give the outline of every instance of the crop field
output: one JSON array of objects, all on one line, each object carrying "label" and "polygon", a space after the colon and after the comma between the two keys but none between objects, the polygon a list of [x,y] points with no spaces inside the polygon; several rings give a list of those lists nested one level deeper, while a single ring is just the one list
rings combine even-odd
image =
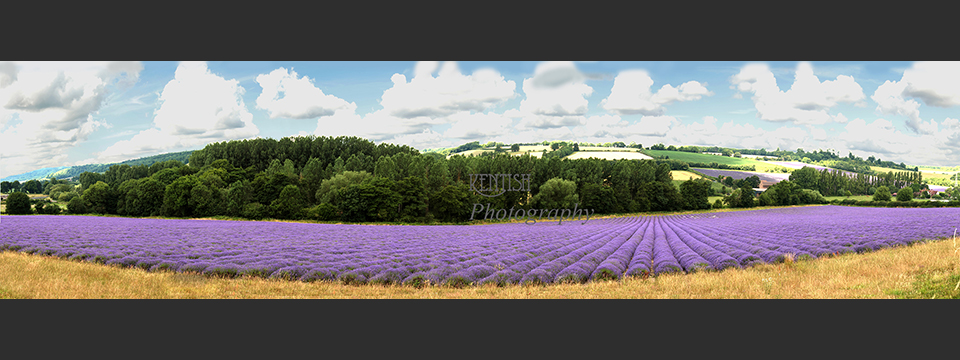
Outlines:
[{"label": "crop field", "polygon": [[528,284],[575,283],[750,267],[758,264],[826,257],[847,253],[858,253],[952,236],[960,216],[959,208],[869,208],[834,206],[811,206],[742,211],[594,219],[589,221],[539,222],[531,225],[516,223],[468,226],[385,226],[201,220],[143,219],[77,216],[5,216],[0,224],[0,249],[145,270],[203,274],[218,277],[247,276],[307,281],[332,280],[347,284],[391,284],[464,286],[486,284]]},{"label": "crop field", "polygon": [[684,181],[692,179],[699,179],[703,177],[699,175],[688,171],[670,171],[673,181]]},{"label": "crop field", "polygon": [[698,168],[694,168],[692,169],[709,176],[714,177],[721,175],[734,178],[736,180],[744,179],[753,176],[758,176],[761,180],[775,183],[789,179],[790,174],[784,173],[764,173],[729,170],[706,169]]},{"label": "crop field", "polygon": [[635,159],[639,160],[652,159],[651,157],[638,152],[614,151],[607,152],[605,151],[581,151],[570,154],[565,158],[573,160],[575,159],[590,158],[595,158],[607,160],[630,159]]},{"label": "crop field", "polygon": [[635,152],[639,149],[631,148],[605,147],[589,146],[580,146],[579,149],[583,151],[603,151],[626,152]]},{"label": "crop field", "polygon": [[763,172],[774,171],[782,166],[772,162],[754,160],[754,159],[728,157],[724,156],[676,151],[662,150],[645,150],[646,153],[655,156],[668,156],[669,158],[687,162],[695,162],[708,163],[715,162],[719,164],[734,165],[740,166],[743,165],[753,165],[758,172]]}]

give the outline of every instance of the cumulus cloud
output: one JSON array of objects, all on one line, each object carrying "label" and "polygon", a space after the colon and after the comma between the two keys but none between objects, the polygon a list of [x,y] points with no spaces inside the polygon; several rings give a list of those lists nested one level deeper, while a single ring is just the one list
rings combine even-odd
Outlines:
[{"label": "cumulus cloud", "polygon": [[760,118],[764,120],[778,122],[792,122],[796,124],[821,124],[846,121],[846,117],[831,114],[829,110],[841,102],[852,103],[860,103],[865,97],[861,87],[851,76],[839,75],[836,80],[820,81],[814,74],[812,66],[806,62],[801,62],[797,68],[792,86],[785,92],[778,87],[773,73],[766,64],[749,64],[743,67],[739,73],[729,79],[739,93],[749,92],[755,94],[752,98]]},{"label": "cumulus cloud", "polygon": [[656,116],[664,113],[663,105],[669,104],[676,101],[685,101],[698,100],[704,96],[714,95],[704,85],[696,81],[688,81],[676,88],[667,83],[655,93],[650,90],[654,82],[647,72],[643,70],[628,70],[618,74],[614,81],[610,96],[601,102],[604,109],[620,115],[639,114]]},{"label": "cumulus cloud", "polygon": [[296,72],[282,67],[267,74],[261,74],[255,79],[263,90],[256,100],[257,108],[267,110],[271,119],[280,117],[296,119],[309,119],[333,115],[335,111],[342,109],[355,109],[356,105],[332,95],[325,94],[314,85],[314,81],[305,76],[299,79]]},{"label": "cumulus cloud", "polygon": [[[508,118],[490,113],[484,114],[479,113],[515,96],[515,82],[506,80],[493,69],[478,69],[470,75],[463,75],[455,62],[419,62],[415,65],[413,78],[409,80],[402,74],[394,74],[391,78],[393,86],[383,92],[381,103],[382,109],[361,116],[357,114],[355,106],[339,109],[331,115],[321,117],[314,133],[319,136],[357,136],[376,141],[385,141],[409,144],[424,144],[437,141],[432,126],[455,123],[447,133],[455,137],[475,137],[480,130],[503,131],[498,129],[506,121],[513,121]],[[486,124],[471,124],[482,121],[491,121]],[[519,117],[515,110],[510,116]]]},{"label": "cumulus cloud", "polygon": [[546,129],[583,124],[588,110],[588,101],[585,97],[593,94],[593,89],[584,83],[586,78],[575,66],[572,62],[545,62],[537,65],[533,77],[525,79],[523,83],[523,91],[526,96],[521,102],[519,110],[523,117],[519,126],[522,129]]},{"label": "cumulus cloud", "polygon": [[905,96],[918,98],[927,105],[941,107],[948,107],[960,105],[960,62],[936,62],[915,62],[912,67],[904,71],[902,81],[908,83],[903,92]]},{"label": "cumulus cloud", "polygon": [[799,147],[807,147],[814,144],[810,143],[808,133],[799,127],[782,127],[772,131],[768,131],[749,124],[738,124],[731,121],[722,123],[716,118],[712,116],[705,116],[701,122],[679,123],[671,127],[664,136],[656,139],[646,140],[652,144],[661,142],[667,144],[732,147],[733,148],[762,148],[772,150],[777,148],[792,149]]},{"label": "cumulus cloud", "polygon": [[451,127],[444,133],[444,137],[451,138],[456,138],[464,140],[482,140],[491,137],[504,135],[512,131],[513,120],[506,116],[494,113],[478,114],[471,114],[467,112],[462,112],[449,116],[455,121]]},{"label": "cumulus cloud", "polygon": [[4,145],[3,173],[13,175],[43,167],[60,166],[66,163],[68,150],[76,146],[98,128],[110,126],[104,121],[94,117],[103,105],[111,87],[122,87],[136,82],[143,67],[139,62],[2,62],[0,66],[0,140]]},{"label": "cumulus cloud", "polygon": [[[434,118],[447,116],[462,111],[483,111],[493,106],[516,96],[514,81],[506,81],[497,71],[485,68],[476,70],[470,75],[462,74],[456,62],[445,62],[441,65],[435,62],[420,62],[416,65],[414,77],[409,82],[403,74],[395,74],[390,78],[394,85],[382,94],[381,106],[391,115],[403,118],[428,117]],[[439,67],[439,72],[436,78],[432,75]]]},{"label": "cumulus cloud", "polygon": [[318,136],[353,136],[365,138],[375,142],[386,141],[398,136],[420,133],[437,124],[436,119],[425,117],[407,119],[391,115],[388,111],[382,109],[362,116],[356,114],[353,109],[337,110],[333,115],[320,118],[314,134]]},{"label": "cumulus cloud", "polygon": [[911,98],[915,98],[930,106],[945,107],[960,105],[960,62],[918,62],[905,71],[900,81],[887,81],[878,87],[871,99],[878,104],[876,111],[883,114],[907,116],[906,126],[917,134],[934,134],[937,130],[936,123],[932,120],[924,122],[920,115],[920,102]]},{"label": "cumulus cloud", "polygon": [[175,72],[174,78],[165,85],[159,96],[160,107],[154,112],[154,128],[142,131],[129,140],[120,141],[101,152],[98,159],[103,162],[120,160],[165,151],[175,151],[198,146],[213,142],[256,137],[260,130],[252,123],[252,117],[242,99],[243,89],[235,79],[228,80],[211,72],[205,62],[181,62]]},{"label": "cumulus cloud", "polygon": [[[599,139],[604,139],[602,138],[634,141],[633,138],[654,137],[661,137],[665,135],[675,126],[681,122],[672,116],[643,116],[639,121],[631,122],[623,119],[618,115],[602,115],[589,117],[583,126],[573,128],[572,131],[576,134],[578,138]],[[592,142],[597,142],[597,140],[588,140]]]}]

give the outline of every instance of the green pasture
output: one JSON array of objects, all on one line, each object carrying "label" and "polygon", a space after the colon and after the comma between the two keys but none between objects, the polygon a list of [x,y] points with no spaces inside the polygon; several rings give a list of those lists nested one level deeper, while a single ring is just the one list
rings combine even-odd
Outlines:
[{"label": "green pasture", "polygon": [[645,150],[646,153],[652,156],[667,156],[672,159],[688,162],[693,162],[708,163],[715,162],[719,164],[732,165],[738,166],[751,165],[756,167],[756,172],[778,172],[775,170],[784,167],[766,162],[744,158],[738,158],[704,154],[677,151],[661,150]]}]

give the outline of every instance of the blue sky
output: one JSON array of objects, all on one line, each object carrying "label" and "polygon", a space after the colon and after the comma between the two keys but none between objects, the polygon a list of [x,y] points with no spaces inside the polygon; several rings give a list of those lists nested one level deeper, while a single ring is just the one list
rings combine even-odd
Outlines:
[{"label": "blue sky", "polygon": [[570,62],[427,62],[0,62],[0,178],[46,167],[113,162],[170,152],[202,148],[205,143],[259,137],[279,138],[298,135],[359,136],[378,142],[405,144],[421,149],[454,146],[472,141],[531,142],[561,140],[679,145],[715,145],[740,148],[824,149],[916,165],[956,166],[960,164],[960,62],[819,62],[792,61]]}]

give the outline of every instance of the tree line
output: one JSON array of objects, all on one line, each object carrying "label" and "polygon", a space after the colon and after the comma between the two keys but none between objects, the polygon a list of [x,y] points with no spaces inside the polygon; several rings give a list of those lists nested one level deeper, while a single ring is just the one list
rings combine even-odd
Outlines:
[{"label": "tree line", "polygon": [[839,170],[825,169],[818,170],[810,167],[805,167],[792,172],[789,179],[804,189],[818,190],[823,196],[873,195],[879,187],[883,186],[889,189],[900,189],[908,186],[915,185],[918,191],[923,188],[927,188],[920,172],[887,172],[874,175],[859,173],[850,174]]},{"label": "tree line", "polygon": [[[711,208],[706,198],[714,194],[709,180],[690,180],[676,187],[670,174],[671,165],[650,160],[562,159],[558,156],[534,157],[529,155],[513,156],[503,153],[480,157],[453,156],[448,159],[405,146],[378,144],[356,137],[310,137],[258,139],[213,143],[192,153],[188,165],[174,159],[147,165],[114,165],[102,173],[83,172],[72,182],[53,180],[44,185],[53,199],[66,202],[68,213],[114,214],[128,216],[206,217],[218,216],[360,222],[459,222],[467,219],[474,204],[481,203],[498,208],[531,208],[578,204],[579,208],[589,208],[600,214]],[[480,196],[470,186],[470,174],[531,174],[529,192],[508,192],[493,198]],[[552,153],[568,152],[572,144],[565,144]]]}]

